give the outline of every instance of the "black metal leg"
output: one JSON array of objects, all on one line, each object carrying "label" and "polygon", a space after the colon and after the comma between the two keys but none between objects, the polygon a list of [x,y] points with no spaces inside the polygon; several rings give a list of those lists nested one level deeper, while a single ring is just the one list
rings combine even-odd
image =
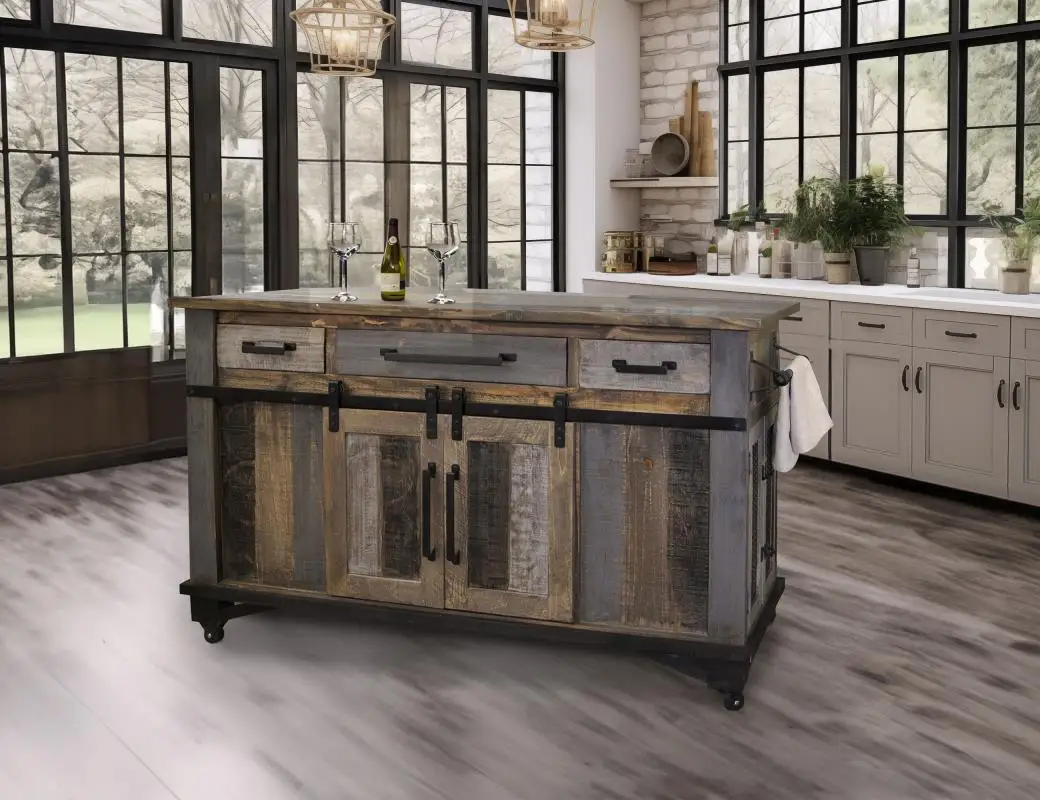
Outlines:
[{"label": "black metal leg", "polygon": [[734,711],[741,710],[744,705],[744,688],[749,677],[751,663],[750,659],[745,661],[709,662],[705,665],[707,674],[707,683],[713,689],[723,694],[724,705],[727,710]]},{"label": "black metal leg", "polygon": [[191,596],[191,619],[201,625],[204,631],[205,640],[212,644],[220,642],[224,637],[224,628],[227,621],[239,617],[261,612],[270,609],[266,606],[206,599]]}]

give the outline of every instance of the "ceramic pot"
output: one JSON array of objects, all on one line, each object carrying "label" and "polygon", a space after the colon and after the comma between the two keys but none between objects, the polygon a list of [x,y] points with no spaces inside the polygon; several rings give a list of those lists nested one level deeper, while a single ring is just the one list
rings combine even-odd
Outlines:
[{"label": "ceramic pot", "polygon": [[861,283],[865,285],[884,285],[886,281],[889,258],[889,247],[863,246],[855,246],[856,261]]},{"label": "ceramic pot", "polygon": [[1009,294],[1030,294],[1030,271],[1028,262],[1011,262],[1011,269],[1002,270],[1001,275],[1001,292]]},{"label": "ceramic pot", "polygon": [[814,243],[799,243],[793,243],[791,259],[794,278],[805,280],[812,280],[817,278],[818,258],[816,247]]},{"label": "ceramic pot", "polygon": [[827,253],[825,252],[823,256],[825,266],[827,282],[831,284],[849,284],[851,275],[850,255],[847,253]]}]

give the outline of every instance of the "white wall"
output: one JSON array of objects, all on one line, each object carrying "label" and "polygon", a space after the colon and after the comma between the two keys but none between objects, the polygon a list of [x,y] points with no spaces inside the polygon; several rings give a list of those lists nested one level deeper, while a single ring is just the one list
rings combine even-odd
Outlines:
[{"label": "white wall", "polygon": [[596,43],[591,47],[566,55],[566,227],[563,233],[566,257],[566,285],[569,292],[582,292],[582,278],[596,271],[599,263],[602,233],[608,230],[639,229],[639,191],[610,189],[609,178],[624,176],[625,150],[639,147],[640,136],[640,6],[621,0],[599,0],[593,36]]}]

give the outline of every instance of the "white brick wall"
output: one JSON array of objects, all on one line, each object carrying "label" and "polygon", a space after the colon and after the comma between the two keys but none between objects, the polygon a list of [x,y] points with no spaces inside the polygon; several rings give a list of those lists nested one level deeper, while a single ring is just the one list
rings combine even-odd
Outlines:
[{"label": "white brick wall", "polygon": [[[668,130],[670,118],[683,116],[686,87],[690,81],[698,80],[700,109],[712,112],[717,154],[719,138],[719,85],[716,71],[719,55],[719,0],[654,0],[643,5],[640,25],[641,43],[640,71],[641,141],[647,143]],[[719,194],[717,189],[661,189],[643,191],[642,215],[669,215],[673,222],[655,224],[658,231],[672,237],[678,237],[692,245],[696,252],[703,253],[713,232],[712,221],[718,216]]]}]

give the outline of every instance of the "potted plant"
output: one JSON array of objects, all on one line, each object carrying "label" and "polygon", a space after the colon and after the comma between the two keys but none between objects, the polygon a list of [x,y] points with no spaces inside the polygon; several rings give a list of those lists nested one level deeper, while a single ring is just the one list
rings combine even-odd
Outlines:
[{"label": "potted plant", "polygon": [[729,247],[731,263],[731,274],[743,274],[746,270],[748,257],[748,241],[743,229],[751,220],[751,214],[748,204],[744,204],[731,213],[727,226],[729,232],[726,237],[729,242]]},{"label": "potted plant", "polygon": [[818,207],[819,221],[818,237],[822,247],[827,280],[832,284],[848,284],[851,276],[851,256],[855,243],[858,208],[856,188],[848,181],[841,180],[836,174],[828,177],[814,179]]},{"label": "potted plant", "polygon": [[1032,262],[1040,232],[1040,197],[1035,197],[1026,201],[1023,207],[1021,216],[999,214],[999,206],[992,203],[984,204],[981,220],[999,231],[1007,259],[1007,264],[1001,271],[1001,291],[1010,294],[1029,294]]},{"label": "potted plant", "polygon": [[768,239],[764,239],[759,251],[759,273],[760,277],[768,278],[772,278],[772,261],[773,253],[772,240]]},{"label": "potted plant", "polygon": [[791,210],[785,215],[784,228],[786,238],[792,242],[791,263],[793,276],[800,279],[814,279],[816,275],[816,245],[820,230],[820,203],[816,183],[810,180],[799,185],[790,204]]},{"label": "potted plant", "polygon": [[855,220],[854,249],[861,282],[865,285],[883,285],[886,281],[891,246],[900,242],[904,233],[911,228],[904,212],[903,188],[885,177],[883,167],[872,167],[868,173],[850,181],[855,201]]}]

